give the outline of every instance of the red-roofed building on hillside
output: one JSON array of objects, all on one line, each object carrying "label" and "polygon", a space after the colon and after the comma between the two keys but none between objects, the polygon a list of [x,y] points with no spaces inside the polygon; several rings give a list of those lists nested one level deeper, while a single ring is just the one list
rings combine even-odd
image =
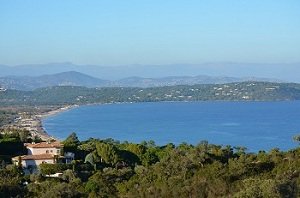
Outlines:
[{"label": "red-roofed building on hillside", "polygon": [[31,143],[26,143],[24,144],[25,146],[28,150],[28,155],[35,155],[44,154],[61,155],[63,150],[63,144],[59,143],[61,142],[55,141],[57,142],[49,142]]},{"label": "red-roofed building on hillside", "polygon": [[37,167],[41,164],[46,163],[50,164],[63,163],[70,163],[74,158],[74,154],[72,153],[64,153],[63,150],[63,146],[64,145],[57,141],[56,142],[52,142],[30,143],[26,143],[24,144],[27,149],[27,151],[28,155],[19,156],[12,158],[12,162],[13,161],[15,165],[21,165],[24,169],[37,170]]}]

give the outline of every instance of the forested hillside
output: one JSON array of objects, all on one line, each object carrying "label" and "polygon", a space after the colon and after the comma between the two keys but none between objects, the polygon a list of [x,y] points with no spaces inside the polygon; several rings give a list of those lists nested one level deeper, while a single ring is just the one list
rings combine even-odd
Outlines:
[{"label": "forested hillside", "polygon": [[48,105],[79,104],[102,103],[133,102],[145,102],[168,101],[195,101],[206,100],[249,101],[268,101],[291,100],[300,100],[300,84],[284,83],[249,82],[240,83],[198,85],[186,86],[188,85],[159,87],[151,88],[128,88],[124,87],[112,88],[90,88],[71,86],[62,86],[43,88],[37,89],[33,91],[26,91],[8,90],[0,92],[0,105]]},{"label": "forested hillside", "polygon": [[[300,175],[300,152],[299,148],[285,152],[282,152],[276,148],[268,152],[262,151],[256,154],[245,152],[245,148],[241,147],[222,146],[210,144],[205,140],[194,146],[183,143],[177,146],[170,143],[164,146],[158,146],[152,141],[136,144],[125,142],[120,143],[111,139],[104,140],[92,139],[82,142],[77,139],[76,134],[72,133],[64,142],[65,151],[71,151],[76,153],[76,160],[71,164],[41,164],[40,173],[24,176],[19,168],[3,163],[0,167],[0,197],[37,197],[41,198],[60,197],[157,197],[208,197],[212,198],[219,197],[270,197],[274,198],[285,197],[299,197]],[[63,176],[59,178],[50,178],[46,175],[62,171]],[[21,152],[23,148],[19,148],[16,153]],[[21,138],[13,137],[20,142]],[[0,140],[7,137],[0,136]]]}]

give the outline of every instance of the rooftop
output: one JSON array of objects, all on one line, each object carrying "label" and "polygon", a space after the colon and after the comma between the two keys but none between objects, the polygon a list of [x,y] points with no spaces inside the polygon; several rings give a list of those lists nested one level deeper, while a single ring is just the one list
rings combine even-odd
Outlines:
[{"label": "rooftop", "polygon": [[25,143],[25,146],[31,148],[62,148],[63,146],[64,145],[57,141],[55,142],[48,142],[32,143]]},{"label": "rooftop", "polygon": [[[49,159],[53,159],[54,157],[54,155],[52,154],[41,154],[39,155],[25,155],[21,156],[21,159],[24,160],[36,160]],[[12,159],[18,160],[19,156],[15,157]]]}]

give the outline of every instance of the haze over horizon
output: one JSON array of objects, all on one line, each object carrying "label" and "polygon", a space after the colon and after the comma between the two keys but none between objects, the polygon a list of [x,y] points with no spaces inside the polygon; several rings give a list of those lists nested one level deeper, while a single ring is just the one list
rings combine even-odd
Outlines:
[{"label": "haze over horizon", "polygon": [[185,63],[190,64],[200,64],[210,62],[269,63],[289,63],[300,62],[300,2],[296,0],[285,1],[259,0],[245,1],[223,0],[199,1],[195,0],[184,2],[178,0],[166,1],[140,1],[136,0],[128,1],[101,1],[91,0],[82,2],[76,1],[38,1],[32,0],[26,1],[19,0],[15,1],[5,1],[0,3],[0,63],[7,65],[36,64],[54,62],[71,62],[79,64],[106,65],[130,65],[134,64],[149,65],[159,65]]},{"label": "haze over horizon", "polygon": [[268,79],[272,81],[300,82],[300,63],[265,64],[253,63],[221,63],[187,64],[152,65],[131,65],[113,66],[85,65],[79,65],[68,62],[62,63],[34,64],[12,66],[0,65],[0,77],[11,76],[38,76],[61,73],[62,72],[76,71],[95,77],[106,80],[118,80],[130,77],[155,78],[161,78],[173,76],[196,76],[225,77],[230,77],[251,79],[253,77],[256,79]]}]

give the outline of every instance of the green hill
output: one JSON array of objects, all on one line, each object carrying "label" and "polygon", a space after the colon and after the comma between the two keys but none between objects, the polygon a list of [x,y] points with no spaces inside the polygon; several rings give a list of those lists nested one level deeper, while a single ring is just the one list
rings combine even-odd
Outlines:
[{"label": "green hill", "polygon": [[158,87],[152,88],[127,88],[119,87],[97,88],[91,88],[72,86],[60,86],[37,89],[33,91],[28,91],[8,90],[0,92],[0,103],[2,106],[11,105],[52,105],[75,104],[106,103],[129,102],[145,102],[168,101],[199,101],[214,100],[237,101],[271,101],[294,100],[300,100],[300,84],[288,83],[247,82],[241,82],[243,83],[238,83],[198,85],[186,86],[188,85]]}]

